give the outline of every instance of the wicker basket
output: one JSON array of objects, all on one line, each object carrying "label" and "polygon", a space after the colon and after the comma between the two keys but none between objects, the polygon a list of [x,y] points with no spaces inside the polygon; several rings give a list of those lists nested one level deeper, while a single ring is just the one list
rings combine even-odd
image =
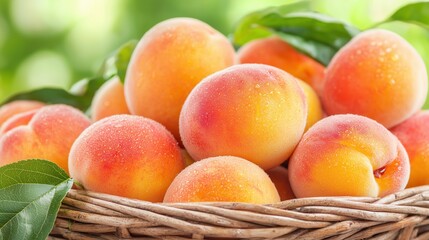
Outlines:
[{"label": "wicker basket", "polygon": [[79,190],[70,190],[61,207],[54,227],[48,239],[172,239],[199,239],[222,238],[245,239],[329,239],[333,240],[346,239],[429,239],[429,185],[405,190],[382,198],[354,197],[327,197],[295,199],[267,205],[262,205],[239,203],[182,203],[168,204],[139,201],[121,197]]}]

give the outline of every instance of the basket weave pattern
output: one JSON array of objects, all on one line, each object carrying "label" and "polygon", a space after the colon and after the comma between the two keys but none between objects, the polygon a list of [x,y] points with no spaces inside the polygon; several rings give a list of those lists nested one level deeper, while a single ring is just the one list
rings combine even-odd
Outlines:
[{"label": "basket weave pattern", "polygon": [[429,185],[405,190],[382,198],[356,197],[326,197],[294,199],[273,204],[262,205],[242,203],[179,203],[169,204],[145,202],[121,197],[79,190],[70,190],[61,207],[54,227],[48,239],[119,239],[190,239],[223,238],[246,239],[328,239],[332,240],[349,239],[410,239],[425,240],[429,239]]}]

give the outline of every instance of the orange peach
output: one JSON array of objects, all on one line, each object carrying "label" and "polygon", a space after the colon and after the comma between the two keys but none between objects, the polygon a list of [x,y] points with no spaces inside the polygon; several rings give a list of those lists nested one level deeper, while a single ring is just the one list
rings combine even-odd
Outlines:
[{"label": "orange peach", "polygon": [[360,115],[346,114],[330,116],[321,120],[305,133],[289,161],[288,170],[290,183],[294,193],[298,197],[329,196],[361,196],[382,197],[388,194],[404,189],[410,176],[410,166],[408,157],[404,147],[395,136],[380,124],[369,118]]},{"label": "orange peach", "polygon": [[49,105],[41,108],[34,113],[28,112],[10,119],[14,121],[8,123],[8,130],[3,133],[0,138],[0,166],[21,160],[28,159],[37,158],[49,160],[55,163],[68,173],[68,154],[73,143],[83,130],[90,125],[90,121],[83,113],[76,109],[66,105],[59,104],[55,105]]},{"label": "orange peach", "polygon": [[419,112],[395,127],[391,129],[391,132],[397,136],[404,146],[410,158],[411,172],[410,178],[407,187],[412,187],[429,184],[429,136],[429,110],[425,110]]},{"label": "orange peach", "polygon": [[244,158],[258,165],[265,170],[279,165],[289,157],[302,136],[306,122],[307,106],[303,91],[294,77],[283,70],[271,66],[260,64],[241,64],[223,70],[209,76],[193,89],[183,106],[180,118],[180,133],[184,146],[195,161],[210,157],[225,155],[230,155]]},{"label": "orange peach", "polygon": [[125,95],[127,104],[131,113],[137,115],[145,116],[161,123],[180,141],[179,130],[179,115],[183,104],[190,91],[205,77],[215,72],[230,66],[234,64],[235,53],[233,47],[226,37],[205,23],[195,19],[187,18],[174,18],[162,22],[156,25],[143,36],[133,53],[127,71],[125,82]]},{"label": "orange peach", "polygon": [[325,73],[325,67],[316,61],[293,48],[293,47],[278,37],[270,37],[268,38],[254,40],[246,44],[240,48],[237,54],[238,62],[241,63],[258,63],[265,64],[277,67],[304,81],[316,90],[319,95],[322,91],[321,88]]},{"label": "orange peach", "polygon": [[326,71],[326,77],[323,88],[322,101],[324,108],[328,115],[346,113],[353,113],[369,117],[389,128],[400,123],[418,111],[423,105],[427,96],[428,84],[428,78],[424,62],[418,53],[408,42],[398,35],[387,30],[373,29],[359,34],[341,49],[337,53],[330,63]]},{"label": "orange peach", "polygon": [[308,108],[306,124],[305,128],[305,132],[318,121],[320,120],[324,117],[324,113],[322,109],[321,103],[318,96],[311,86],[306,83],[306,82],[299,80],[298,81],[299,85],[301,86],[303,90],[305,95]]},{"label": "orange peach", "polygon": [[273,168],[266,171],[266,172],[274,184],[279,194],[281,202],[282,201],[283,201],[296,198],[293,192],[289,182],[288,174],[288,170],[282,166],[278,166],[278,167]]},{"label": "orange peach", "polygon": [[7,103],[0,107],[0,126],[9,118],[16,114],[25,112],[31,110],[38,109],[44,106],[45,106],[45,104],[37,101],[27,100],[17,100]]},{"label": "orange peach", "polygon": [[183,160],[184,158],[185,164],[186,167],[194,163],[195,162],[186,150],[187,149],[181,149],[181,153]]},{"label": "orange peach", "polygon": [[106,82],[99,88],[95,94],[91,104],[91,117],[94,122],[101,119],[112,115],[123,114],[129,114],[128,108],[126,104],[124,93],[124,88],[118,77],[116,77],[111,79]]},{"label": "orange peach", "polygon": [[225,202],[239,202],[258,203],[262,204],[280,202],[279,195],[273,183],[265,172],[261,168],[247,160],[241,158],[230,156],[218,156],[199,161],[189,166],[178,175],[169,187],[164,198],[164,202],[212,202],[216,201]]},{"label": "orange peach", "polygon": [[150,119],[139,116],[127,115],[114,115],[100,120],[91,125],[77,138],[70,151],[69,160],[70,175],[86,189],[88,190],[154,202],[161,202],[168,187],[178,173],[185,167],[178,144],[171,133],[162,125]]}]

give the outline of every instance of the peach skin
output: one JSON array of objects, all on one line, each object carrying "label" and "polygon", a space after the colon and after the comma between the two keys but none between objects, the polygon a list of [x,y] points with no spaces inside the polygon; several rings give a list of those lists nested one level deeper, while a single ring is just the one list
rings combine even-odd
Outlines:
[{"label": "peach skin", "polygon": [[16,114],[26,112],[26,111],[38,109],[44,106],[45,106],[45,104],[37,101],[27,100],[18,100],[7,103],[0,107],[0,126],[9,118]]},{"label": "peach skin", "polygon": [[230,156],[219,156],[202,160],[194,163],[183,170],[174,180],[167,190],[164,201],[168,203],[173,202],[237,202],[258,203],[262,204],[280,202],[279,195],[273,183],[265,172],[261,168],[247,160],[241,158]]},{"label": "peach skin", "polygon": [[141,39],[133,53],[127,71],[125,82],[125,95],[127,104],[131,113],[153,119],[163,124],[180,142],[179,129],[179,116],[183,103],[190,92],[204,77],[234,64],[235,54],[233,47],[226,37],[208,25],[196,19],[186,18],[174,18],[162,22],[151,28]]},{"label": "peach skin", "polygon": [[29,112],[18,115],[9,122],[5,131],[0,137],[0,166],[21,160],[37,158],[49,160],[55,163],[68,173],[68,154],[73,143],[83,130],[90,125],[90,120],[80,111],[70,106],[59,104],[54,105],[49,105],[41,108],[35,112]]},{"label": "peach skin", "polygon": [[194,163],[195,162],[186,150],[187,149],[182,149],[181,147],[181,153],[183,160],[184,158],[185,164],[186,167]]},{"label": "peach skin", "polygon": [[0,136],[10,130],[19,126],[23,125],[27,125],[39,109],[33,109],[35,110],[31,110],[24,112],[15,114],[4,122],[0,127]]},{"label": "peach skin", "polygon": [[124,93],[124,88],[118,77],[116,77],[111,79],[106,82],[99,88],[95,94],[91,104],[91,117],[93,121],[96,121],[109,116],[113,115],[124,114],[128,114],[130,113],[126,104]]},{"label": "peach skin", "polygon": [[324,117],[324,113],[322,109],[321,103],[318,96],[311,86],[309,85],[305,82],[298,79],[298,83],[302,88],[303,89],[306,100],[308,107],[307,117],[305,129],[305,132],[318,121],[322,119]]},{"label": "peach skin", "polygon": [[410,158],[411,172],[410,178],[407,187],[412,187],[429,184],[429,136],[429,110],[423,110],[415,114],[400,124],[392,128],[391,132],[398,137],[404,146]]},{"label": "peach skin", "polygon": [[282,70],[271,66],[260,64],[240,64],[228,68],[211,75],[206,78],[192,90],[183,107],[180,117],[180,134],[184,145],[191,157],[197,161],[205,158],[226,155],[230,155],[244,158],[256,164],[265,170],[279,165],[289,157],[302,136],[306,124],[307,110],[305,95],[296,78]]},{"label": "peach skin", "polygon": [[292,75],[308,84],[319,94],[322,92],[322,89],[325,72],[325,67],[316,61],[294,49],[293,47],[278,37],[270,37],[268,38],[254,40],[246,44],[239,49],[237,53],[237,58],[239,63],[258,63],[270,65],[284,70]]},{"label": "peach skin", "polygon": [[281,166],[280,166],[273,168],[266,171],[266,172],[274,184],[279,194],[281,202],[282,201],[283,201],[296,198],[293,192],[289,182],[288,171],[285,167]]},{"label": "peach skin", "polygon": [[178,144],[173,136],[164,126],[150,119],[139,116],[127,115],[115,115],[98,120],[88,128],[77,138],[70,151],[69,160],[70,175],[86,189],[88,190],[154,202],[161,202],[166,190],[177,174],[185,167]]},{"label": "peach skin", "polygon": [[290,183],[293,191],[297,197],[332,196],[362,196],[381,197],[404,189],[410,176],[410,163],[405,149],[396,137],[380,124],[369,118],[360,115],[346,114],[329,116],[319,121],[305,133],[289,161],[288,170]]},{"label": "peach skin", "polygon": [[382,124],[387,128],[393,127],[406,119],[421,109],[426,99],[428,88],[428,80],[426,68],[423,60],[414,48],[400,36],[387,30],[374,29],[362,32],[337,52],[327,68],[323,89],[322,102],[324,109],[328,115],[350,113],[366,116],[373,119]]}]

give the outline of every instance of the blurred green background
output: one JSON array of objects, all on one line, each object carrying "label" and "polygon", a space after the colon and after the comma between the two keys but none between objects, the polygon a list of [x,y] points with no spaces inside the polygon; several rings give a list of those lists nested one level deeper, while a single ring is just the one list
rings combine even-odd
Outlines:
[{"label": "blurred green background", "polygon": [[[53,86],[67,89],[75,82],[82,78],[93,76],[105,58],[123,43],[131,39],[139,39],[150,27],[163,20],[173,17],[191,17],[200,19],[227,35],[233,31],[235,23],[243,16],[249,12],[270,6],[275,6],[293,2],[285,0],[128,0],[0,0],[0,102],[9,96],[21,91],[48,86]],[[313,9],[348,22],[363,30],[386,18],[400,6],[415,1],[405,0],[315,0],[310,2]],[[378,26],[392,30],[402,35],[418,50],[429,67],[429,32],[410,24],[394,22]],[[429,107],[428,100],[425,106]]]}]

